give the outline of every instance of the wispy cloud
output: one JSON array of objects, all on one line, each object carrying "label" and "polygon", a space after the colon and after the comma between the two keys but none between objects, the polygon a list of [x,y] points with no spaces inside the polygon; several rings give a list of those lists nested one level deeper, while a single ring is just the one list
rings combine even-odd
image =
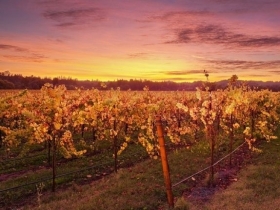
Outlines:
[{"label": "wispy cloud", "polygon": [[260,74],[246,74],[242,76],[253,77],[270,77],[270,75]]},{"label": "wispy cloud", "polygon": [[223,45],[226,47],[257,47],[276,46],[280,46],[280,36],[252,36],[233,32],[219,25],[206,24],[200,25],[193,27],[185,28],[175,31],[175,39],[170,41],[164,42],[168,44],[187,43],[199,43],[214,44]]},{"label": "wispy cloud", "polygon": [[37,5],[38,4],[45,5],[50,5],[55,4],[58,5],[56,4],[65,0],[36,0]]},{"label": "wispy cloud", "polygon": [[184,78],[185,77],[171,77],[167,78],[156,78],[152,80],[159,81],[180,81],[178,82],[183,81],[196,81],[200,80],[200,78],[192,77],[193,78],[188,77]]},{"label": "wispy cloud", "polygon": [[100,77],[105,77],[117,79],[122,79],[127,78],[129,79],[133,76],[131,75],[123,74],[115,73],[117,74],[111,73],[93,73],[93,75]]},{"label": "wispy cloud", "polygon": [[266,61],[253,61],[235,60],[205,60],[206,63],[211,64],[214,66],[212,67],[216,69],[220,69],[227,70],[225,69],[233,70],[237,69],[242,70],[257,69],[255,70],[264,69],[264,70],[271,69],[279,69],[280,67],[280,60]]},{"label": "wispy cloud", "polygon": [[[279,9],[280,3],[278,0],[265,0],[267,1],[259,0],[250,1],[246,0],[234,0],[236,1],[228,0],[210,0],[210,3],[211,2],[216,3],[216,4],[221,6],[221,5],[226,8],[233,10],[233,12],[237,11],[244,12],[252,11],[254,12],[259,11],[263,11],[269,9],[270,11],[274,9],[277,10],[278,7]],[[208,2],[209,2],[209,0],[207,0]]]},{"label": "wispy cloud", "polygon": [[203,70],[184,70],[180,71],[170,71],[160,72],[166,75],[182,75],[197,74],[202,74],[203,76],[204,72],[203,74]]},{"label": "wispy cloud", "polygon": [[[267,72],[273,73],[280,74],[280,70],[275,70],[273,71],[269,71]],[[278,68],[280,69],[280,67]]]},{"label": "wispy cloud", "polygon": [[12,45],[2,44],[0,44],[0,50],[12,50],[18,52],[26,52],[29,50],[21,47],[20,47]]},{"label": "wispy cloud", "polygon": [[201,22],[201,19],[208,18],[214,15],[210,12],[206,10],[180,10],[178,11],[170,11],[157,13],[143,17],[139,18],[135,20],[136,22],[145,23],[149,23],[160,22],[165,24],[170,29],[177,29],[183,26],[188,25],[194,25],[197,21]]},{"label": "wispy cloud", "polygon": [[140,58],[144,59],[148,58],[149,53],[148,55],[148,53],[143,53],[139,52],[141,53],[132,53],[128,54],[128,57],[131,58]]},{"label": "wispy cloud", "polygon": [[[6,51],[2,54],[2,58],[5,58],[9,60],[16,61],[35,62],[43,62],[47,57],[44,55],[39,53],[33,52],[30,50],[26,48],[21,47],[14,45],[4,44],[0,44],[0,50]],[[10,53],[12,50],[13,54],[11,54]],[[8,52],[9,54],[7,54]]]},{"label": "wispy cloud", "polygon": [[57,22],[56,26],[61,27],[69,27],[77,25],[81,25],[92,22],[101,21],[105,19],[106,15],[105,11],[99,8],[82,8],[80,9],[76,9],[58,10],[60,11],[54,10],[50,10],[43,13],[43,16],[48,19],[55,20],[53,21]]},{"label": "wispy cloud", "polygon": [[212,14],[212,13],[206,10],[187,10],[183,11],[175,11],[167,12],[163,14],[155,15],[151,15],[153,16],[148,17],[148,20],[152,21],[153,20],[170,21],[175,21],[179,19],[198,17],[207,16],[211,16]]},{"label": "wispy cloud", "polygon": [[7,59],[12,61],[29,62],[41,63],[42,62],[47,58],[46,56],[39,54],[35,54],[34,52],[34,54],[23,56],[25,55],[3,55],[2,57],[6,58]]},{"label": "wispy cloud", "polygon": [[62,23],[56,24],[56,26],[61,27],[69,27],[74,26],[77,24],[73,22],[66,22]]}]

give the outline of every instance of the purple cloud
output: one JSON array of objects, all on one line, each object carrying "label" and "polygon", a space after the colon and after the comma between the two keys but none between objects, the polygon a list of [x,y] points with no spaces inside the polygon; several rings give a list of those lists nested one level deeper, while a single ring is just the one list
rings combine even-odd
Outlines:
[{"label": "purple cloud", "polygon": [[202,74],[202,75],[204,74],[203,70],[184,70],[180,71],[170,71],[160,72],[163,73],[166,75],[182,75],[197,74]]},{"label": "purple cloud", "polygon": [[218,25],[214,25],[209,24],[205,25],[200,25],[195,27],[187,28],[182,29],[175,32],[175,39],[170,41],[164,42],[168,44],[187,43],[201,43],[214,44],[223,45],[227,47],[257,47],[276,46],[280,46],[280,36],[252,36],[239,33],[235,33],[228,30]]},{"label": "purple cloud", "polygon": [[131,58],[143,58],[141,59],[147,58],[148,53],[143,53],[139,52],[141,53],[134,53],[128,54],[128,57]]},{"label": "purple cloud", "polygon": [[106,16],[105,11],[99,8],[84,8],[82,9],[70,9],[66,10],[58,11],[51,10],[43,13],[43,15],[45,18],[53,20],[57,22],[56,26],[63,27],[69,27],[77,25],[82,25],[91,22],[101,21],[105,19]]},{"label": "purple cloud", "polygon": [[19,52],[26,52],[29,50],[21,47],[20,47],[12,45],[2,44],[0,44],[0,51],[1,49],[4,50],[11,50]]},{"label": "purple cloud", "polygon": [[30,62],[40,63],[44,61],[47,57],[43,55],[39,54],[36,54],[34,53],[30,55],[4,55],[1,57],[7,58],[7,59],[15,61]]},{"label": "purple cloud", "polygon": [[280,67],[280,60],[266,61],[253,61],[235,60],[205,60],[206,63],[214,65],[213,66],[213,68],[218,69],[223,69],[224,72],[227,69],[238,69],[242,70],[246,69],[279,69]]},{"label": "purple cloud", "polygon": [[199,78],[192,77],[194,78],[186,77],[187,78],[181,77],[172,77],[168,78],[156,78],[152,80],[159,81],[184,81],[188,80],[192,81],[199,80],[201,79]]}]

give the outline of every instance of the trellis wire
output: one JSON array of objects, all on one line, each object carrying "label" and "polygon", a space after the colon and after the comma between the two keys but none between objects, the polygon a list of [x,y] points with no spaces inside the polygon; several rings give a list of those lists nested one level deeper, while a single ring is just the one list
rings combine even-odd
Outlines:
[{"label": "trellis wire", "polygon": [[216,165],[223,160],[232,154],[236,151],[247,142],[244,141],[243,143],[230,153],[225,156],[216,162],[214,164],[207,167],[187,177],[180,181],[175,184],[172,185],[172,187],[175,187],[180,184],[186,181],[194,176],[199,174],[205,171],[211,167]]},{"label": "trellis wire", "polygon": [[[106,165],[114,163],[112,161],[108,161],[102,164],[96,165],[79,170],[74,171],[70,172],[57,175],[56,179],[61,177],[70,175],[89,170],[91,170],[98,167],[102,166],[106,166]],[[38,184],[42,182],[46,182],[47,181],[52,180],[52,177],[47,178],[43,179],[28,183],[21,185],[20,185],[13,187],[1,190],[0,189],[0,193],[24,187],[31,185]],[[136,153],[136,155],[140,154],[142,153]]]}]

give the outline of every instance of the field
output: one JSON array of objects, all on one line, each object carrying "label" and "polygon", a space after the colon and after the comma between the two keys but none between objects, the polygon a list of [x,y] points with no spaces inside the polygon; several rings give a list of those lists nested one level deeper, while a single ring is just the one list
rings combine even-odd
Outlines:
[{"label": "field", "polygon": [[[64,86],[54,87],[47,83],[39,92],[23,91],[1,93],[0,116],[0,153],[1,169],[0,206],[4,208],[20,208],[65,209],[65,205],[69,209],[167,209],[168,205],[160,158],[158,123],[163,128],[175,205],[177,209],[200,208],[207,202],[207,207],[214,209],[219,195],[226,201],[224,193],[216,193],[217,188],[227,188],[230,183],[237,179],[237,172],[241,169],[240,177],[250,171],[254,174],[263,163],[273,164],[267,151],[278,150],[280,99],[279,93],[274,93],[267,90],[257,91],[244,86],[238,88],[231,84],[227,89],[214,92],[198,90],[194,92],[181,91],[173,92],[150,92],[147,87],[141,92],[113,90],[109,91],[85,90],[67,91]],[[194,196],[195,189],[204,189],[199,194],[209,195],[215,191],[215,196]],[[253,180],[259,180],[259,176],[247,175],[253,177],[251,181],[252,188],[258,186]],[[249,171],[242,172],[242,167],[246,167],[250,162]],[[197,200],[187,201],[186,197],[197,197]],[[237,183],[245,184],[238,181],[229,187],[234,189]],[[220,177],[221,171],[228,172],[225,176]],[[259,192],[255,196],[266,196]],[[215,162],[226,156],[220,163]],[[197,173],[206,167],[204,172]],[[267,185],[271,184],[268,177]],[[160,116],[160,122],[155,120]]]},{"label": "field", "polygon": [[[277,168],[279,168],[279,157],[277,161],[273,161],[280,151],[280,143],[278,139],[277,141],[268,143],[264,142],[259,146],[264,152],[259,154],[254,153],[251,158],[246,160],[241,166],[240,171],[229,178],[234,177],[230,184],[226,188],[220,185],[214,188],[214,193],[206,195],[204,194],[200,195],[194,194],[202,189],[208,188],[204,178],[205,174],[200,177],[195,176],[196,181],[190,180],[178,189],[175,188],[175,209],[189,209],[194,210],[209,209],[226,209],[233,210],[240,209],[259,210],[267,208],[274,210],[278,209],[279,205],[279,195],[280,189],[278,184],[280,177]],[[157,181],[154,176],[162,177],[160,165],[152,160],[147,160],[131,168],[123,169],[117,174],[112,174],[98,181],[93,182],[89,185],[77,185],[73,186],[67,190],[59,190],[55,196],[49,193],[44,193],[42,197],[41,206],[35,209],[64,209],[66,205],[68,209],[169,209],[166,201],[165,194],[160,191],[164,191],[163,181]],[[192,173],[199,168],[204,164],[205,158],[198,155],[194,157],[193,153],[188,156],[188,152],[181,154],[171,155],[170,159],[171,163],[177,162],[185,157],[190,159],[184,161],[184,164],[188,163],[186,172],[174,164],[170,167],[172,170],[172,180],[178,179],[173,171],[179,169],[178,173],[184,173],[188,174]],[[34,206],[28,206],[28,209],[34,209]],[[199,158],[201,162],[203,164],[199,166]],[[197,196],[190,197],[190,194]]]}]

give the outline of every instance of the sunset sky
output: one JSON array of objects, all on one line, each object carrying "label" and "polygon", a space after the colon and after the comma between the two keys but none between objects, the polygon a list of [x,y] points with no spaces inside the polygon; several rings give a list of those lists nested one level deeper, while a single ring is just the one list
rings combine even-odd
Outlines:
[{"label": "sunset sky", "polygon": [[87,79],[104,81],[122,79],[146,79],[156,81],[169,80],[177,82],[204,80],[203,69],[208,70],[210,82],[226,79],[235,74],[242,80],[280,81],[280,0],[132,0],[0,0],[0,72],[8,71],[14,74],[21,74],[25,76],[55,77],[60,76],[75,78],[83,80]]}]

